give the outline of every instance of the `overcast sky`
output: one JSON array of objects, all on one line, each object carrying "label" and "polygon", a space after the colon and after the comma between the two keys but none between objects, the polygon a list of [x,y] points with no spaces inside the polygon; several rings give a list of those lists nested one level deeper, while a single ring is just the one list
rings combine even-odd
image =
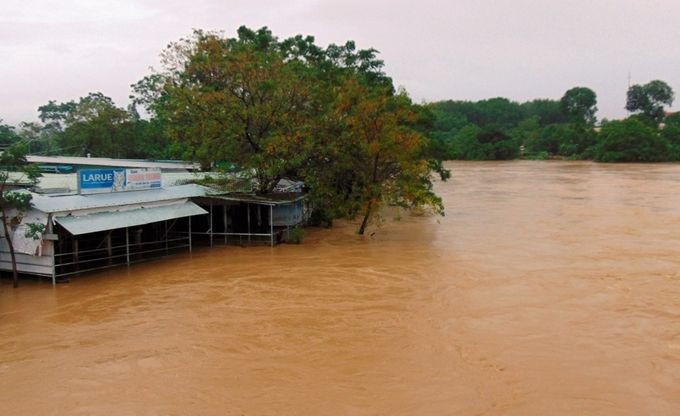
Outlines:
[{"label": "overcast sky", "polygon": [[418,102],[446,99],[475,100],[500,96],[520,101],[536,98],[559,98],[572,86],[589,86],[598,94],[600,117],[615,118],[623,116],[629,72],[633,83],[643,83],[662,78],[680,95],[680,1],[676,0],[295,0],[284,1],[238,0],[0,0],[0,117],[10,124],[37,119],[37,107],[51,100],[68,101],[98,90],[114,99],[119,106],[127,106],[130,85],[149,73],[149,66],[157,66],[159,52],[170,42],[190,34],[193,28],[220,30],[231,36],[241,24],[256,28],[267,25],[280,39],[297,34],[314,35],[320,45],[355,40],[359,48],[377,48],[390,76]]}]

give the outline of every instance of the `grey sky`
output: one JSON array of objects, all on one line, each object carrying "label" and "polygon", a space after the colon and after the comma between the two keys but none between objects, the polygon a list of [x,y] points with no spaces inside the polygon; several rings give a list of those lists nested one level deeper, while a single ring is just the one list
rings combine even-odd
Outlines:
[{"label": "grey sky", "polygon": [[405,87],[415,100],[464,99],[474,100],[502,96],[519,101],[537,98],[558,98],[572,86],[587,86],[597,91],[601,117],[623,117],[629,70],[634,84],[662,78],[680,93],[680,2],[676,0],[440,0],[292,0],[288,1],[198,0],[2,0],[0,11],[0,118],[12,124],[37,118],[37,107],[52,99],[65,102],[98,90],[111,97],[121,106],[128,104],[129,86],[148,73],[148,67],[157,65],[159,53],[166,44],[189,34],[193,28],[224,30],[230,36],[242,23],[254,28],[268,26],[281,38],[300,33],[314,35],[319,45],[355,40],[360,48],[378,48],[395,83]]}]

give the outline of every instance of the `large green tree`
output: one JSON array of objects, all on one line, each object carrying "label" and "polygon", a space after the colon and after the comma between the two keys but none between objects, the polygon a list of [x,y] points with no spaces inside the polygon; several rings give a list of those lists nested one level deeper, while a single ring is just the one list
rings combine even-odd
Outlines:
[{"label": "large green tree", "polygon": [[83,156],[89,154],[97,156],[123,157],[127,156],[132,135],[130,114],[124,109],[116,106],[111,98],[98,92],[91,93],[75,102],[58,103],[51,101],[38,109],[41,121],[59,130],[59,144],[63,153],[72,155]]},{"label": "large green tree", "polygon": [[314,44],[314,38],[298,36],[280,41],[266,27],[255,31],[241,26],[233,39],[219,33],[195,31],[191,37],[171,44],[162,54],[163,68],[134,85],[135,102],[141,104],[158,120],[162,120],[169,135],[189,150],[191,158],[208,165],[223,161],[238,165],[245,172],[254,172],[258,191],[264,193],[271,190],[282,176],[292,176],[302,178],[312,187],[311,197],[331,218],[344,217],[352,218],[360,212],[366,214],[359,231],[363,232],[380,205],[385,202],[412,207],[429,205],[440,211],[441,203],[432,192],[429,180],[430,168],[442,166],[427,160],[431,149],[428,140],[417,132],[416,126],[420,113],[404,94],[396,92],[389,77],[382,72],[383,65],[374,49],[358,50],[353,42],[321,48]]},{"label": "large green tree", "polygon": [[656,124],[660,123],[663,119],[665,115],[664,106],[671,106],[674,100],[674,93],[672,89],[666,82],[659,80],[655,80],[643,85],[634,85],[629,88],[627,94],[626,110],[640,114],[650,121]]},{"label": "large green tree", "polygon": [[139,158],[158,158],[181,157],[184,153],[171,144],[167,137],[163,120],[159,119],[145,120],[140,117],[134,105],[124,108],[116,106],[111,98],[97,91],[77,100],[60,103],[52,101],[38,109],[42,125],[35,123],[25,123],[20,134],[26,141],[31,143],[31,152],[54,153],[79,156],[90,155],[100,157]]},{"label": "large green tree", "polygon": [[310,89],[312,83],[302,65],[296,61],[288,61],[275,45],[277,41],[267,29],[254,32],[241,28],[238,38],[224,38],[218,34],[196,31],[192,37],[170,45],[163,55],[165,66],[164,77],[160,92],[155,95],[161,99],[151,107],[167,121],[167,130],[171,137],[191,149],[191,157],[207,166],[216,161],[225,160],[255,172],[261,191],[271,189],[282,175],[295,169],[299,163],[297,156],[303,141],[310,133],[310,114],[314,111]]},{"label": "large green tree", "polygon": [[561,106],[564,112],[569,115],[574,122],[581,124],[594,125],[596,121],[597,103],[597,97],[594,91],[585,87],[574,87],[565,92],[560,101]]},{"label": "large green tree", "polygon": [[381,88],[371,88],[354,79],[349,79],[338,92],[332,111],[328,115],[335,125],[338,136],[325,136],[326,140],[315,140],[310,150],[310,169],[305,176],[316,191],[316,201],[339,217],[353,218],[361,213],[362,220],[357,233],[363,234],[370,222],[385,204],[411,209],[429,209],[443,215],[442,200],[432,191],[431,172],[432,166],[425,156],[428,150],[428,140],[415,129],[420,114],[404,91],[394,95],[388,90]]}]

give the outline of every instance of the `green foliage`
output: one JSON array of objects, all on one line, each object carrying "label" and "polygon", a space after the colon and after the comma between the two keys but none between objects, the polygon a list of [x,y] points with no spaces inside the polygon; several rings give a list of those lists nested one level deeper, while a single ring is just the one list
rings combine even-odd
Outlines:
[{"label": "green foliage", "polygon": [[522,156],[523,159],[530,160],[547,160],[550,158],[550,154],[548,152],[542,151],[538,151],[540,152],[525,152]]},{"label": "green foliage", "polygon": [[574,158],[590,157],[595,140],[594,124],[596,120],[597,102],[596,95],[590,88],[576,87],[566,91],[561,100],[537,99],[519,104],[503,98],[496,98],[476,102],[462,101],[445,101],[427,104],[425,107],[434,118],[429,124],[429,130],[424,132],[432,141],[432,154],[443,159],[491,160],[503,160],[519,157],[523,147],[523,158],[540,158],[556,156]]},{"label": "green foliage", "polygon": [[560,102],[563,112],[570,115],[571,119],[574,123],[581,124],[594,125],[596,121],[597,103],[597,98],[595,92],[588,88],[584,87],[575,87],[568,90],[561,99]]},{"label": "green foliage", "polygon": [[[476,102],[460,101],[446,101],[428,104],[426,107],[435,118],[430,124],[430,130],[425,133],[433,141],[433,154],[440,158],[479,160],[495,160],[517,157],[521,145],[530,146],[538,146],[534,152],[550,151],[552,155],[559,153],[560,144],[550,145],[540,143],[548,139],[539,140],[542,128],[558,124],[588,124],[581,129],[592,129],[596,108],[593,103],[594,93],[586,88],[576,88],[567,92],[562,101],[546,99],[537,99],[519,104],[503,98],[495,98]],[[493,132],[476,138],[471,136],[482,133],[471,133],[470,126],[474,126],[482,130],[489,130]],[[563,149],[565,153],[571,154],[576,150],[572,147]]]},{"label": "green foliage", "polygon": [[541,129],[538,116],[533,116],[527,118],[523,120],[514,128],[509,130],[509,134],[518,142],[526,146],[526,144],[538,139]]},{"label": "green foliage", "polygon": [[22,143],[16,143],[0,153],[0,191],[5,192],[8,186],[19,184],[35,184],[39,178],[40,174],[36,166],[27,164],[26,159],[27,146]]},{"label": "green foliage", "polygon": [[326,120],[334,122],[329,134],[319,134],[317,139],[309,143],[309,164],[302,175],[313,191],[314,205],[328,213],[331,218],[337,217],[352,218],[363,212],[364,219],[358,233],[363,233],[370,219],[378,212],[381,205],[385,203],[411,209],[430,207],[435,212],[444,214],[441,199],[434,194],[430,177],[432,164],[424,157],[428,144],[427,139],[413,128],[418,119],[418,114],[405,92],[393,96],[389,90],[368,87],[355,79],[350,79],[339,90]]},{"label": "green foliage", "polygon": [[665,118],[665,125],[660,134],[663,139],[667,141],[669,148],[669,160],[680,161],[680,113],[675,113]]},{"label": "green foliage", "polygon": [[447,131],[455,133],[468,124],[474,124],[482,128],[490,126],[497,126],[501,128],[508,128],[515,125],[524,118],[524,112],[521,105],[504,98],[499,97],[476,102],[464,101],[446,101],[435,103],[429,105],[433,112],[439,117],[435,124],[435,129],[442,131]]},{"label": "green foliage", "polygon": [[430,172],[437,169],[444,178],[447,173],[433,157],[436,153],[434,141],[421,134],[433,120],[426,110],[414,105],[404,92],[396,92],[389,77],[382,72],[383,64],[374,49],[358,50],[353,42],[322,48],[314,44],[314,38],[299,36],[279,41],[267,28],[253,30],[242,26],[233,39],[214,32],[195,31],[191,37],[170,44],[162,54],[163,71],[144,78],[134,86],[134,102],[145,107],[165,127],[164,132],[185,150],[184,155],[207,166],[220,162],[237,165],[254,174],[258,192],[267,193],[284,176],[302,178],[311,189],[311,198],[316,208],[329,218],[353,218],[361,212],[365,215],[360,232],[382,204],[387,203],[414,208],[428,206],[438,213],[442,211],[441,201],[432,191]]},{"label": "green foliage", "polygon": [[628,89],[627,96],[626,110],[639,113],[654,123],[657,124],[663,120],[664,116],[664,106],[671,106],[674,100],[674,93],[671,87],[663,81],[659,80],[655,80],[643,85],[633,85]]},{"label": "green foliage", "polygon": [[40,123],[32,122],[21,122],[18,134],[22,143],[26,144],[28,154],[37,154],[46,155],[58,153],[57,136],[59,132],[54,125],[41,125]]},{"label": "green foliage", "polygon": [[31,193],[12,191],[10,187],[19,183],[35,184],[40,174],[35,166],[27,165],[25,155],[28,148],[23,144],[17,143],[0,153],[0,211],[4,237],[8,244],[13,272],[14,287],[18,287],[18,275],[14,250],[10,230],[17,217],[23,212],[29,209],[32,196]]},{"label": "green foliage", "polygon": [[31,147],[31,153],[83,156],[90,154],[97,157],[141,158],[182,158],[185,152],[183,147],[170,142],[166,134],[164,121],[157,118],[146,120],[141,119],[134,106],[125,109],[116,106],[111,98],[97,92],[88,94],[77,101],[59,103],[52,101],[38,109],[43,126],[36,123],[23,123],[20,135]]},{"label": "green foliage", "polygon": [[192,159],[207,165],[216,160],[226,160],[255,171],[262,191],[270,190],[282,175],[295,170],[302,161],[297,157],[305,139],[310,137],[310,125],[313,111],[310,87],[313,82],[298,61],[287,61],[279,50],[276,38],[265,27],[255,32],[241,27],[238,38],[222,38],[219,34],[196,31],[193,37],[170,45],[164,55],[166,70],[162,93],[157,95],[165,98],[153,108],[167,121],[167,131],[171,137],[190,149]]},{"label": "green foliage", "polygon": [[586,129],[573,124],[553,124],[543,128],[535,139],[526,141],[526,148],[528,152],[539,153],[544,152],[551,155],[556,155],[568,157],[574,157],[582,154],[591,146],[595,144],[595,137],[594,132],[590,129]]},{"label": "green foliage", "polygon": [[514,139],[499,128],[494,126],[492,126],[487,128],[478,134],[477,139],[485,153],[487,160],[511,160],[517,158],[519,154],[519,144]]},{"label": "green foliage", "polygon": [[288,242],[292,243],[293,244],[301,244],[303,241],[305,236],[305,232],[304,228],[300,227],[294,227],[294,228],[290,230],[289,238]]},{"label": "green foliage", "polygon": [[2,124],[3,119],[0,119],[0,146],[5,147],[13,144],[19,141],[19,137],[15,131],[15,129],[13,126]]},{"label": "green foliage", "polygon": [[39,235],[45,234],[46,230],[46,228],[45,224],[37,223],[28,223],[26,224],[27,228],[24,235],[28,238],[32,238],[36,240],[40,238]]},{"label": "green foliage", "polygon": [[449,153],[453,159],[472,160],[484,160],[488,158],[484,150],[481,146],[477,138],[481,131],[481,129],[475,125],[471,124],[463,128],[456,134],[451,143]]},{"label": "green foliage", "polygon": [[531,118],[535,117],[538,121],[539,125],[542,127],[552,124],[560,123],[564,123],[569,121],[568,113],[566,113],[560,101],[548,99],[537,99],[527,102],[526,102],[521,105],[524,112],[524,118]]},{"label": "green foliage", "polygon": [[602,126],[599,139],[595,153],[595,160],[603,162],[655,162],[667,160],[669,156],[669,147],[667,141],[663,139],[655,129],[634,118],[630,118],[622,121],[612,121]]},{"label": "green foliage", "polygon": [[485,129],[481,129],[473,124],[462,129],[454,138],[451,147],[451,153],[456,159],[471,160],[507,160],[516,158],[519,154],[519,142],[496,126],[490,126]]}]

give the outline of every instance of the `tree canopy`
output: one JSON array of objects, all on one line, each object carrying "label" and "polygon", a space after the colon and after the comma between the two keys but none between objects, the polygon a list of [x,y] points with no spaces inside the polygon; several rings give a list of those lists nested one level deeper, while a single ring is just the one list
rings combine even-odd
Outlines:
[{"label": "tree canopy", "polygon": [[594,91],[585,87],[574,87],[565,92],[564,96],[561,98],[560,103],[564,112],[570,115],[572,120],[577,123],[582,123],[592,125],[596,123],[597,102],[597,98]]},{"label": "tree canopy", "polygon": [[19,140],[19,137],[15,131],[15,129],[13,126],[2,124],[3,119],[0,119],[0,146],[5,147],[15,143]]},{"label": "tree canopy", "polygon": [[422,114],[404,92],[397,92],[383,70],[383,64],[374,49],[358,50],[352,41],[323,48],[316,45],[313,37],[295,37],[279,41],[266,27],[256,30],[241,27],[233,39],[214,32],[195,31],[191,37],[170,44],[162,55],[163,68],[133,85],[135,101],[162,122],[169,137],[188,150],[184,154],[206,166],[225,161],[254,174],[259,192],[267,192],[284,176],[298,177],[308,182],[315,206],[326,211],[328,217],[352,218],[361,212],[365,215],[358,232],[362,233],[383,202],[408,207],[431,207],[437,212],[443,212],[441,202],[431,189],[430,167],[439,165],[428,160],[430,145],[428,139],[417,130]]},{"label": "tree canopy", "polygon": [[664,106],[671,106],[674,100],[674,93],[672,89],[666,82],[659,80],[655,80],[643,85],[634,85],[629,88],[627,94],[626,110],[643,115],[647,119],[652,122],[657,124],[661,122],[665,116]]}]

